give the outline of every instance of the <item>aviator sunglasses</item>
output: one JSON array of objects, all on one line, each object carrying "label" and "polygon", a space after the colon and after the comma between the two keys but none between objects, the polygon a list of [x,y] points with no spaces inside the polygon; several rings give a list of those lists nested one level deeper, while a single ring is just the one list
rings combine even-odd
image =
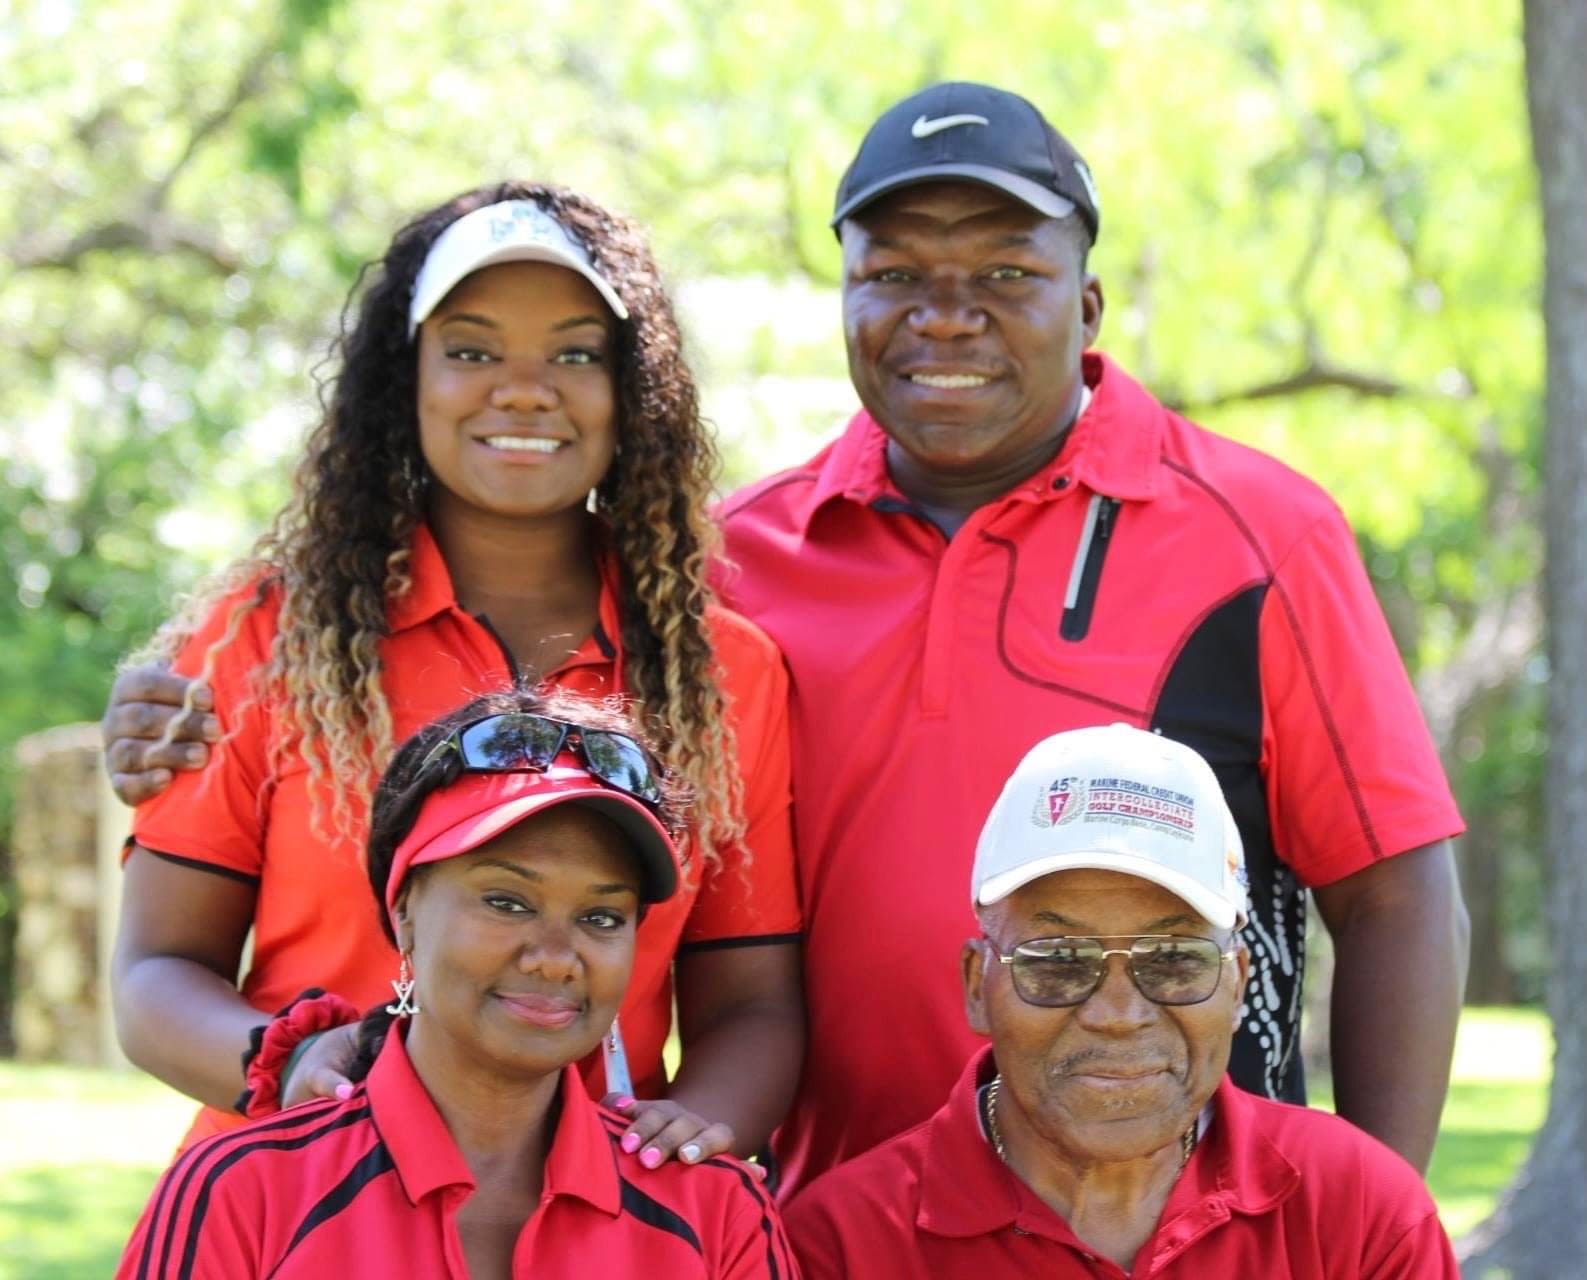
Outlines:
[{"label": "aviator sunglasses", "polygon": [[[1180,1006],[1197,1004],[1208,1000],[1218,988],[1223,962],[1236,956],[1235,949],[1225,950],[1214,940],[1202,937],[1159,935],[1106,935],[1098,937],[1055,937],[1034,939],[1018,944],[1010,954],[1001,954],[988,937],[992,955],[1010,970],[1015,992],[1028,1004],[1043,1007],[1069,1007],[1084,1003],[1100,987],[1109,955],[1124,955],[1130,978],[1143,997],[1159,1005]],[[1105,942],[1129,940],[1127,948],[1107,948]]]},{"label": "aviator sunglasses", "polygon": [[467,772],[546,772],[563,749],[571,749],[583,762],[591,777],[640,801],[654,812],[659,810],[662,799],[658,768],[642,744],[626,734],[583,726],[532,713],[510,712],[491,715],[456,729],[427,755],[425,767],[449,751],[458,754]]}]

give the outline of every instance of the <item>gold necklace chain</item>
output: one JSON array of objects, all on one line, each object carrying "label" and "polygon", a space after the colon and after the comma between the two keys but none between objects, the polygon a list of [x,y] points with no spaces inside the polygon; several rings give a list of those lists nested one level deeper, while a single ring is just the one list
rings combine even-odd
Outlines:
[{"label": "gold necklace chain", "polygon": [[[1001,1077],[999,1073],[986,1088],[984,1109],[987,1132],[996,1155],[1006,1164],[1007,1160],[1005,1148],[996,1117],[996,1104],[1001,1086]],[[1198,1125],[1197,1120],[1193,1120],[1181,1138],[1181,1157],[1178,1170],[1183,1170],[1196,1146]]]}]

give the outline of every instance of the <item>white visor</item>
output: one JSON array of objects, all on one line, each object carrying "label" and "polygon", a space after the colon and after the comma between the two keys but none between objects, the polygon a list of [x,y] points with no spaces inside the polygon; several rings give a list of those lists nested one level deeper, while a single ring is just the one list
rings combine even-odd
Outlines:
[{"label": "white visor", "polygon": [[514,261],[541,261],[567,268],[587,278],[619,320],[628,320],[628,310],[610,283],[596,270],[587,251],[541,206],[530,200],[511,200],[480,208],[454,221],[434,242],[415,281],[409,316],[410,339],[447,294],[465,277],[487,266]]}]

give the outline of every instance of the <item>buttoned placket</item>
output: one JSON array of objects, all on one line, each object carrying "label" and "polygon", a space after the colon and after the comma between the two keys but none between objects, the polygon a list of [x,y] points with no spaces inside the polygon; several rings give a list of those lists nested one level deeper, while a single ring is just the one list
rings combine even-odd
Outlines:
[{"label": "buttoned placket", "polygon": [[543,1187],[536,1206],[518,1235],[513,1252],[513,1275],[529,1274],[528,1267],[534,1257],[537,1239],[555,1195],[550,1189]]},{"label": "buttoned placket", "polygon": [[458,1213],[473,1190],[468,1187],[453,1186],[444,1188],[437,1193],[440,1200],[439,1208],[443,1221],[443,1252],[448,1271],[448,1280],[469,1280],[469,1270],[456,1221]]}]

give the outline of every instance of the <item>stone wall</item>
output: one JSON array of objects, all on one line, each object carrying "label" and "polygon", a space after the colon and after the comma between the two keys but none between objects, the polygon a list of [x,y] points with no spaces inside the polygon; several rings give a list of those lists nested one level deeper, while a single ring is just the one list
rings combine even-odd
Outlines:
[{"label": "stone wall", "polygon": [[105,1065],[122,1062],[114,1034],[109,999],[108,970],[119,900],[119,849],[128,827],[127,812],[113,798],[101,770],[98,725],[76,724],[40,732],[17,743],[18,769],[11,852],[19,905],[16,945],[13,1027],[19,1059]]}]

